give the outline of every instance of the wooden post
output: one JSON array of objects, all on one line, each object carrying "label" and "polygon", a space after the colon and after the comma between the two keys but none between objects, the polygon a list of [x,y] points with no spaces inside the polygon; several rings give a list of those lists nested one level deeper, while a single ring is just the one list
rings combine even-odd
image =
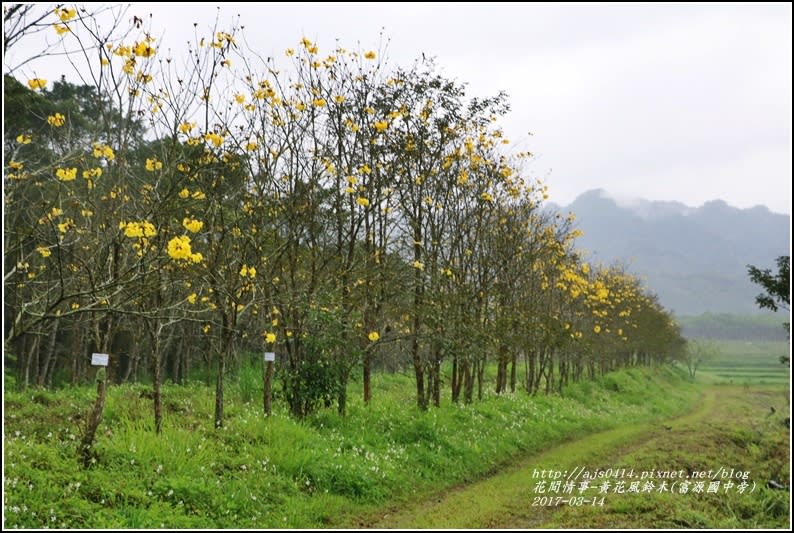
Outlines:
[{"label": "wooden post", "polygon": [[263,364],[263,402],[264,416],[268,418],[271,414],[271,408],[272,396],[271,392],[272,384],[272,379],[274,368],[275,353],[271,352],[265,352]]}]

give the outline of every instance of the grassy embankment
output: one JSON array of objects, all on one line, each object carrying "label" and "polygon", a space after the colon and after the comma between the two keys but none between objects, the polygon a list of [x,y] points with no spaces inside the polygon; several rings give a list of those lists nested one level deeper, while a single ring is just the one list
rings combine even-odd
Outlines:
[{"label": "grassy embankment", "polygon": [[676,415],[690,409],[698,394],[696,386],[687,383],[681,371],[634,369],[568,387],[565,397],[528,397],[522,393],[493,396],[469,406],[448,404],[421,414],[415,408],[409,376],[380,374],[374,377],[374,405],[362,406],[358,387],[352,386],[348,417],[340,417],[328,409],[300,423],[288,418],[279,403],[273,418],[263,420],[257,383],[258,369],[247,369],[229,388],[226,427],[218,432],[212,428],[213,392],[202,385],[164,387],[165,423],[160,437],[152,432],[151,403],[142,384],[110,387],[103,422],[98,431],[95,465],[86,471],[78,467],[76,448],[80,438],[81,416],[87,413],[95,392],[88,387],[5,393],[5,527],[132,528],[213,528],[322,527],[346,522],[385,506],[398,506],[421,499],[446,488],[477,479],[556,444],[598,431]]}]

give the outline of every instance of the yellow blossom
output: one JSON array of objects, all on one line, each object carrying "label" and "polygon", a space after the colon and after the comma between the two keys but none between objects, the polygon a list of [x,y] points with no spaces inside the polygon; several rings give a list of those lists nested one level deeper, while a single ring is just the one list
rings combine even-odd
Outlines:
[{"label": "yellow blossom", "polygon": [[205,324],[202,328],[203,333],[207,334],[210,331],[211,327],[209,324]]},{"label": "yellow blossom", "polygon": [[45,258],[50,256],[51,252],[47,247],[43,246],[38,246],[36,249],[39,254],[43,257]]},{"label": "yellow blossom", "polygon": [[151,159],[147,158],[146,163],[146,169],[149,171],[153,171],[162,169],[163,163],[156,159],[157,158]]},{"label": "yellow blossom", "polygon": [[195,127],[195,122],[182,122],[178,127],[179,132],[187,134],[188,133]]},{"label": "yellow blossom", "polygon": [[376,342],[379,340],[380,336],[378,332],[376,331],[371,331],[368,335],[368,339],[372,342]]},{"label": "yellow blossom", "polygon": [[181,259],[188,260],[191,258],[192,252],[190,242],[190,238],[185,235],[175,237],[170,240],[167,246],[167,252],[170,257],[174,259]]},{"label": "yellow blossom", "polygon": [[424,265],[421,261],[415,260],[412,264],[413,267],[419,270],[424,270]]},{"label": "yellow blossom", "polygon": [[220,147],[223,142],[223,137],[216,133],[213,132],[205,134],[204,138],[212,143],[215,147]]},{"label": "yellow blossom", "polygon": [[16,142],[24,145],[29,144],[32,142],[32,138],[30,135],[26,134],[21,134],[16,137]]},{"label": "yellow blossom", "polygon": [[186,199],[187,198],[190,196],[190,193],[188,189],[187,188],[183,188],[178,194],[180,198]]},{"label": "yellow blossom", "polygon": [[133,56],[126,61],[122,67],[122,70],[125,74],[132,75],[134,72],[136,64],[136,60]]},{"label": "yellow blossom", "polygon": [[258,144],[255,142],[249,142],[245,145],[245,149],[248,151],[253,151],[257,149],[258,148]]},{"label": "yellow blossom", "polygon": [[146,41],[142,41],[135,44],[134,51],[135,55],[141,57],[147,58],[151,57],[156,54],[156,49],[152,46]]},{"label": "yellow blossom", "polygon": [[59,180],[64,181],[71,181],[76,178],[77,170],[76,168],[57,168],[56,171],[56,175]]},{"label": "yellow blossom", "polygon": [[340,104],[341,104],[345,101],[345,97],[340,95],[338,95],[334,97],[334,99],[335,103]]},{"label": "yellow blossom", "polygon": [[356,203],[361,206],[365,207],[369,206],[369,201],[367,198],[359,197],[356,199]]},{"label": "yellow blossom", "polygon": [[601,332],[601,328],[600,325],[595,325],[593,329],[594,333],[599,334]]},{"label": "yellow blossom", "polygon": [[322,107],[326,106],[326,100],[322,98],[317,98],[313,100],[313,105],[316,107]]},{"label": "yellow blossom", "polygon": [[271,344],[275,343],[277,337],[275,333],[268,332],[264,334],[263,335],[266,343]]},{"label": "yellow blossom", "polygon": [[101,143],[95,142],[93,144],[93,148],[92,153],[95,158],[99,158],[101,157],[106,159],[111,162],[115,157],[114,151],[108,146]]},{"label": "yellow blossom", "polygon": [[197,294],[194,292],[187,297],[187,301],[191,304],[195,304],[197,300]]},{"label": "yellow blossom", "polygon": [[156,229],[152,223],[147,221],[140,222],[121,222],[119,226],[123,229],[126,237],[134,238],[151,237],[155,236],[157,233]]},{"label": "yellow blossom", "polygon": [[27,83],[31,90],[40,90],[45,88],[47,83],[47,79],[37,78],[29,79]]},{"label": "yellow blossom", "polygon": [[87,179],[98,177],[101,177],[103,171],[101,167],[96,167],[92,169],[87,169],[82,172],[82,176]]},{"label": "yellow blossom", "polygon": [[54,11],[58,16],[62,22],[66,22],[70,20],[76,16],[77,12],[74,8],[68,9],[70,8],[56,8]]},{"label": "yellow blossom", "polygon": [[238,93],[237,92],[234,96],[236,102],[240,104],[244,104],[245,102],[245,95]]},{"label": "yellow blossom", "polygon": [[285,51],[285,55],[288,57],[294,56],[295,50],[291,48],[287,48]]},{"label": "yellow blossom", "polygon": [[8,164],[11,169],[14,170],[21,170],[24,168],[24,164],[13,160],[10,160]]},{"label": "yellow blossom", "polygon": [[58,224],[58,228],[60,233],[65,233],[72,227],[73,223],[72,219],[68,219],[64,222]]},{"label": "yellow blossom", "polygon": [[62,127],[65,123],[65,116],[57,112],[53,115],[48,116],[47,121],[51,126],[56,127]]},{"label": "yellow blossom", "polygon": [[184,218],[182,224],[187,230],[193,233],[197,233],[201,230],[203,226],[203,222],[195,219],[188,218]]},{"label": "yellow blossom", "polygon": [[383,131],[387,129],[389,125],[387,121],[383,120],[385,121],[376,121],[374,124],[375,129],[379,132]]},{"label": "yellow blossom", "polygon": [[364,55],[365,59],[372,60],[374,60],[376,57],[376,52],[374,51],[367,51]]},{"label": "yellow blossom", "polygon": [[130,46],[120,45],[117,46],[117,47],[113,49],[113,54],[122,57],[126,57],[132,54],[132,50]]},{"label": "yellow blossom", "polygon": [[61,25],[57,24],[53,26],[58,36],[63,35],[71,31],[69,27],[66,25]]}]

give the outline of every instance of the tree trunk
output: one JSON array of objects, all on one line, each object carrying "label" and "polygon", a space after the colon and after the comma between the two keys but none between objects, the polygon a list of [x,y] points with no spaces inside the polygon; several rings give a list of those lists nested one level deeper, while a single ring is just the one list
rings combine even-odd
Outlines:
[{"label": "tree trunk", "polygon": [[86,429],[80,444],[80,458],[84,467],[87,468],[91,465],[93,453],[92,449],[97,428],[101,421],[105,400],[106,392],[107,376],[105,368],[100,368],[97,372],[97,396],[92,410],[89,414],[86,425]]},{"label": "tree trunk", "polygon": [[221,348],[218,352],[218,364],[216,380],[215,402],[214,421],[214,425],[217,430],[223,427],[224,407],[224,376],[226,368],[226,357],[225,348]]},{"label": "tree trunk", "polygon": [[422,410],[427,410],[427,400],[425,395],[424,380],[424,371],[419,348],[418,333],[419,322],[418,318],[414,318],[414,333],[411,347],[413,363],[414,367],[416,384],[417,406]]},{"label": "tree trunk", "polygon": [[459,399],[460,387],[460,381],[458,375],[458,358],[456,354],[453,354],[452,363],[451,388],[451,400],[453,403],[457,403]]},{"label": "tree trunk", "polygon": [[473,400],[474,374],[473,373],[472,364],[468,361],[464,361],[463,365],[464,377],[464,402],[467,404],[471,404]]},{"label": "tree trunk", "polygon": [[497,373],[495,393],[500,394],[506,389],[507,357],[507,345],[500,343],[498,350],[498,358]]},{"label": "tree trunk", "polygon": [[517,356],[517,352],[514,351],[511,358],[510,384],[510,389],[511,393],[515,393],[516,385],[516,372]]},{"label": "tree trunk", "polygon": [[433,367],[432,374],[433,372],[433,405],[436,407],[440,407],[440,396],[441,382],[440,375],[441,361],[441,357],[440,353],[437,353],[434,358]]},{"label": "tree trunk", "polygon": [[347,371],[345,371],[341,377],[340,375],[340,382],[338,383],[337,396],[337,411],[340,416],[344,416],[346,412],[347,384],[348,380]]},{"label": "tree trunk", "polygon": [[479,360],[476,369],[477,378],[478,394],[478,400],[482,400],[483,396],[483,381],[485,365],[485,360]]},{"label": "tree trunk", "polygon": [[24,373],[24,389],[28,389],[30,382],[30,367],[38,348],[39,340],[39,336],[32,336],[32,340],[30,342],[30,347],[27,352]]},{"label": "tree trunk", "polygon": [[154,358],[154,363],[153,394],[155,429],[156,434],[160,435],[162,426],[161,388],[162,377],[161,354],[160,326],[152,334],[152,347]]},{"label": "tree trunk", "polygon": [[[363,358],[363,395],[364,403],[368,405],[371,400],[371,354],[369,348],[365,348]],[[345,412],[343,408],[341,412]]]},{"label": "tree trunk", "polygon": [[52,328],[48,339],[48,343],[43,362],[37,372],[37,386],[42,387],[45,385],[50,362],[54,354],[57,341],[57,334],[58,332],[60,319],[56,317],[53,321]]}]

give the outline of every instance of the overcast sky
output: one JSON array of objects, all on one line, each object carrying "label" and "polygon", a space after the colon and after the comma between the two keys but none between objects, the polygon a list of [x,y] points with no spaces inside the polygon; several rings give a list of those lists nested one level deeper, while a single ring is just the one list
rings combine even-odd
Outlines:
[{"label": "overcast sky", "polygon": [[[336,39],[346,48],[374,49],[381,44],[381,32],[387,37],[390,64],[407,65],[422,53],[435,57],[443,74],[468,84],[471,95],[488,96],[503,90],[509,94],[512,110],[503,125],[516,146],[537,155],[528,170],[549,184],[552,201],[565,205],[587,189],[602,188],[619,199],[643,198],[680,201],[694,207],[717,197],[742,208],[762,204],[778,212],[791,213],[792,141],[792,5],[665,5],[367,4],[268,4],[220,4],[220,22],[227,25],[240,13],[248,42],[264,54],[281,58],[286,47],[294,47],[303,35],[319,43],[321,53],[334,47]],[[218,12],[216,5],[168,5],[133,3],[129,15],[153,15],[152,34],[165,40],[160,45],[177,53],[193,35],[193,22],[209,28]]]}]

